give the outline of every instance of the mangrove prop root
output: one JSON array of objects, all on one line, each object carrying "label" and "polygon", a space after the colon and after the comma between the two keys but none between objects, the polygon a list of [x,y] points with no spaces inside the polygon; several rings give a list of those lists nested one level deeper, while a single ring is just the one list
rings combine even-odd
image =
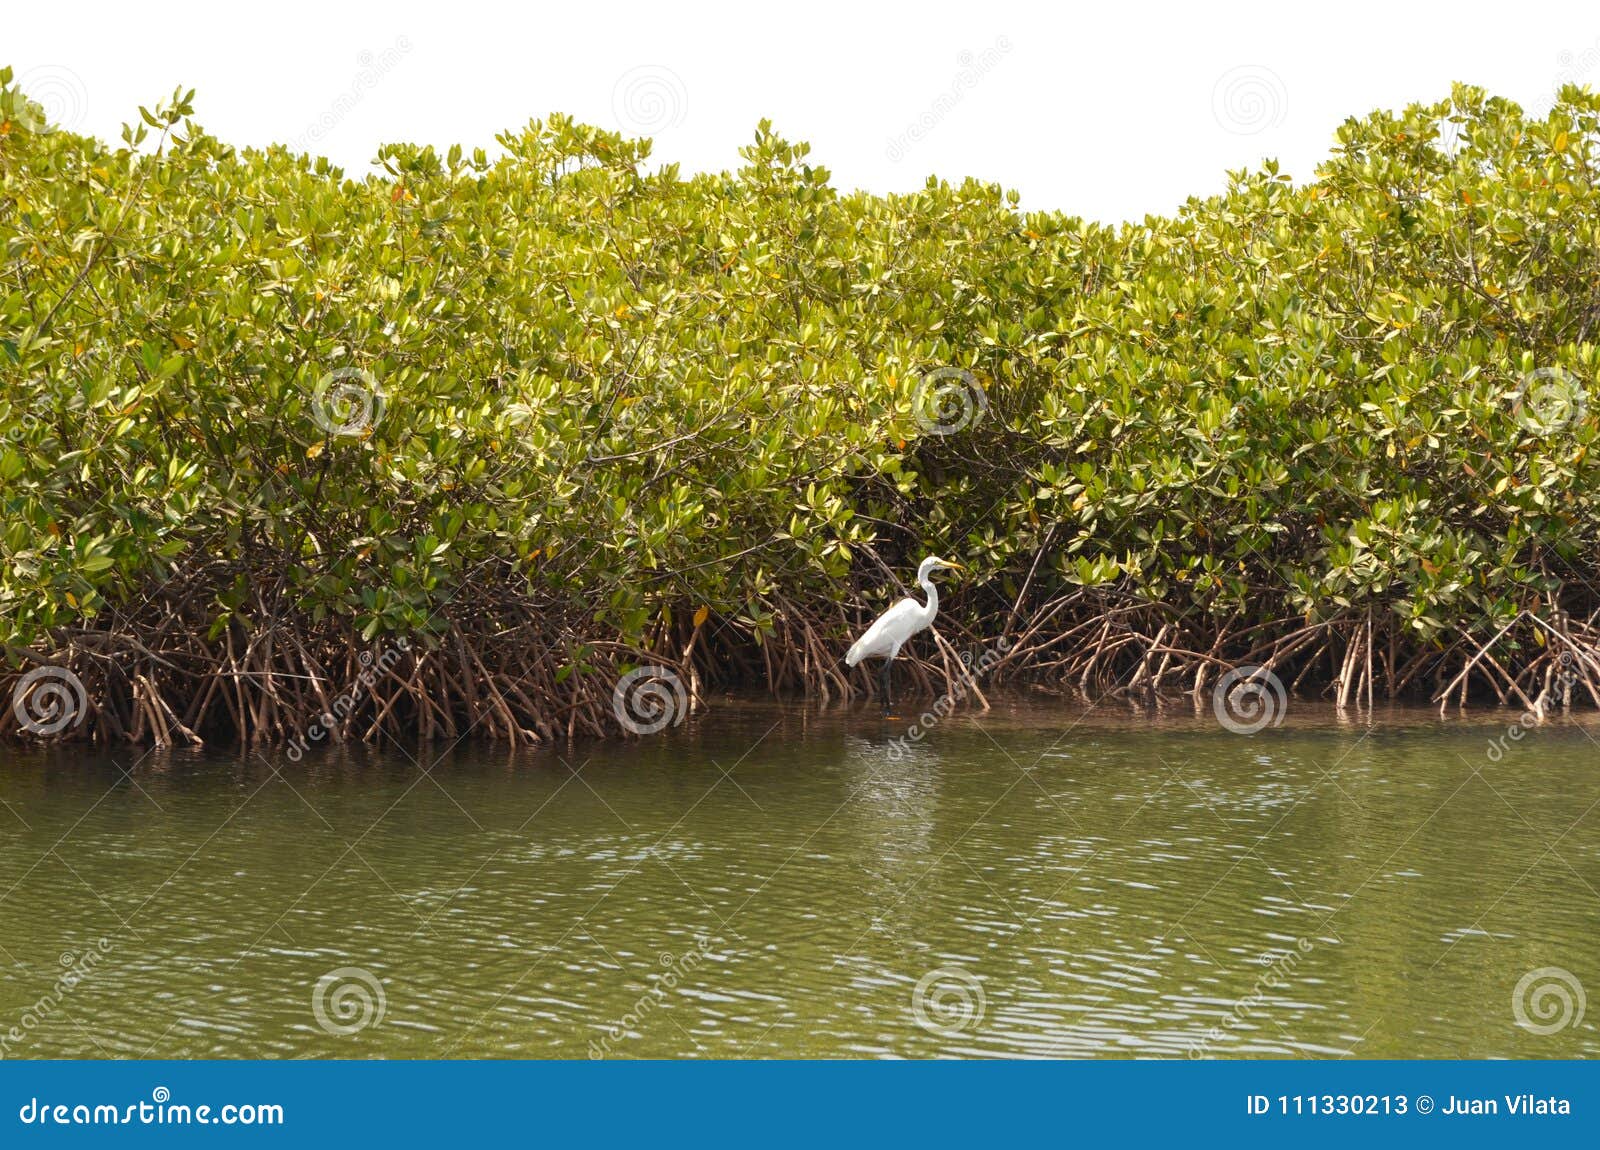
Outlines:
[{"label": "mangrove prop root", "polygon": [[[453,602],[423,636],[362,638],[347,621],[301,615],[265,594],[220,627],[204,611],[211,596],[184,589],[152,595],[145,609],[96,626],[60,629],[51,647],[12,652],[0,679],[0,738],[82,740],[163,747],[312,745],[350,741],[374,744],[483,738],[519,747],[583,738],[635,736],[613,692],[631,669],[645,665],[678,682],[668,704],[686,713],[704,711],[714,691],[748,686],[833,704],[878,698],[877,665],[845,668],[841,653],[868,613],[832,603],[819,612],[787,600],[774,603],[770,628],[755,631],[676,609],[635,642],[539,604],[489,596]],[[1524,610],[1492,632],[1418,644],[1381,612],[1363,608],[1326,620],[1285,619],[1245,626],[1238,615],[1212,620],[1177,615],[1164,607],[1081,590],[1044,602],[1008,596],[989,620],[948,619],[904,648],[894,670],[900,691],[987,711],[994,688],[1019,684],[1089,699],[1124,698],[1139,705],[1183,694],[1200,710],[1232,669],[1253,665],[1276,677],[1287,693],[1322,692],[1342,709],[1426,693],[1442,710],[1476,701],[1518,706],[1537,720],[1580,699],[1600,708],[1600,616]],[[74,708],[63,724],[46,712],[52,680],[71,688],[54,700]]]}]

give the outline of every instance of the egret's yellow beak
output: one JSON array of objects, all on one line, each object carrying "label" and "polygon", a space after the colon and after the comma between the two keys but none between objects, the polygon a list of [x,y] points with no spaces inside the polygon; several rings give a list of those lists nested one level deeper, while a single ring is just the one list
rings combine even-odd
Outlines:
[{"label": "egret's yellow beak", "polygon": [[938,561],[945,567],[961,571],[967,570],[960,564],[950,561],[942,560]]}]

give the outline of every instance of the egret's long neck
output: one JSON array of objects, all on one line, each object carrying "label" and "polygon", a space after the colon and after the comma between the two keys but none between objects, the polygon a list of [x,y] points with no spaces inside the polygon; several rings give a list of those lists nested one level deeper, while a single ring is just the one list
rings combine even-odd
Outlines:
[{"label": "egret's long neck", "polygon": [[927,601],[921,612],[924,625],[931,625],[938,609],[939,599],[937,588],[930,576],[919,581],[927,596]]}]

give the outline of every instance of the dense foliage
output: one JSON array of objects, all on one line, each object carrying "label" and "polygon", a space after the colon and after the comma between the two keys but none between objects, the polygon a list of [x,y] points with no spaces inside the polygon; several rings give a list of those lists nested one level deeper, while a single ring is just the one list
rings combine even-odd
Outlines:
[{"label": "dense foliage", "polygon": [[[1463,85],[1446,102],[1346,121],[1316,180],[1296,186],[1271,163],[1168,217],[1112,228],[1019,208],[1017,194],[972,181],[888,197],[837,192],[825,171],[762,123],[736,172],[693,176],[646,166],[650,145],[554,116],[499,138],[500,153],[388,145],[363,179],[284,149],[236,150],[202,131],[181,91],[110,145],[47,126],[5,74],[0,109],[0,631],[13,662],[71,660],[104,696],[164,693],[186,704],[218,675],[288,671],[287,653],[407,636],[438,697],[394,712],[451,728],[477,720],[465,696],[520,682],[502,733],[600,726],[612,673],[651,652],[700,677],[851,690],[836,663],[851,630],[896,592],[888,576],[937,551],[973,569],[945,602],[959,646],[1018,637],[1003,673],[1071,679],[1124,685],[1175,659],[1202,685],[1208,667],[1252,656],[1349,693],[1357,651],[1391,692],[1425,672],[1438,684],[1524,611],[1581,650],[1600,572],[1595,390],[1600,299],[1600,199],[1594,185],[1600,98],[1571,87],[1543,120]],[[1512,630],[1497,691],[1543,659],[1544,626]],[[241,691],[228,708],[235,727],[279,728]]]}]

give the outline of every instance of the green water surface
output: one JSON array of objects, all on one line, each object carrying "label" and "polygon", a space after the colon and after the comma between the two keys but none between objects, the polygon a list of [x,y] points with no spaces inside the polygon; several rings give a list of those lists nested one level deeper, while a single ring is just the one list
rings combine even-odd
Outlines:
[{"label": "green water surface", "polygon": [[1296,705],[1282,727],[1241,736],[1192,711],[1018,701],[947,719],[919,740],[899,741],[912,718],[725,699],[680,727],[637,742],[518,753],[483,745],[314,750],[297,763],[283,755],[0,748],[0,1041],[6,1057],[883,1057],[976,1056],[1579,1057],[1600,1054],[1586,991],[1600,991],[1600,736],[1593,720],[1557,720],[1507,740],[1512,713],[1381,712],[1370,722]]}]

